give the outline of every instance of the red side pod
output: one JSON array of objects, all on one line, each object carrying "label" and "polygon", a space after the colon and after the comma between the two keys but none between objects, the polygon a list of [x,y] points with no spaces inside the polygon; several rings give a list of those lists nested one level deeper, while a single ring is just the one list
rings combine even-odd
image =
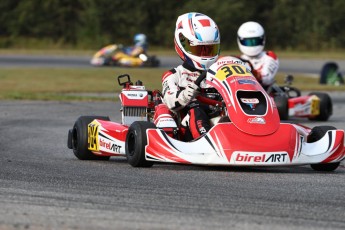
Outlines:
[{"label": "red side pod", "polygon": [[125,142],[127,133],[128,131],[128,126],[125,126],[121,124],[110,121],[97,120],[101,125],[102,129],[101,131],[105,133],[115,139],[120,141]]},{"label": "red side pod", "polygon": [[309,96],[302,96],[294,98],[289,98],[288,103],[288,107],[290,108],[294,108],[296,104],[305,104],[308,100],[311,97]]},{"label": "red side pod", "polygon": [[148,130],[147,131],[148,140],[148,143],[146,147],[146,153],[148,153],[151,157],[151,159],[162,161],[171,162],[175,162],[187,164],[188,164],[192,163],[188,161],[179,157],[174,154],[178,150],[174,148],[164,136],[165,135],[160,135],[161,132],[154,129]]}]

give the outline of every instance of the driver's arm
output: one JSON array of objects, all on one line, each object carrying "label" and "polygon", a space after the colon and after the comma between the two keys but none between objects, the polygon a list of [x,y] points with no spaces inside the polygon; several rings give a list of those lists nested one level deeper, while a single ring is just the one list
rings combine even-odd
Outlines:
[{"label": "driver's arm", "polygon": [[162,78],[163,96],[164,103],[168,106],[169,109],[174,111],[178,111],[184,108],[189,102],[193,100],[198,93],[198,86],[197,86],[193,83],[188,84],[186,88],[182,90],[179,86],[179,77],[175,69],[173,69],[163,74]]},{"label": "driver's arm", "polygon": [[274,53],[269,51],[268,53],[267,51],[267,56],[264,57],[263,67],[261,71],[260,70],[262,84],[266,86],[273,84],[274,82],[275,77],[279,68],[279,61],[275,54]]}]

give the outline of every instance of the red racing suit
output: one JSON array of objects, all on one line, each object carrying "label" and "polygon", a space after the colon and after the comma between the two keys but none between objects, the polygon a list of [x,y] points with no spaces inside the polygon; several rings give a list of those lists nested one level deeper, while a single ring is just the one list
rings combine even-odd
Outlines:
[{"label": "red racing suit", "polygon": [[259,54],[259,55],[252,57],[242,54],[239,58],[250,63],[252,67],[252,72],[253,74],[262,85],[265,89],[266,88],[274,83],[275,76],[278,70],[279,66],[279,61],[277,55],[272,51],[264,51]]},{"label": "red racing suit", "polygon": [[[162,87],[163,101],[168,108],[175,113],[180,113],[181,117],[187,116],[188,114],[187,121],[186,140],[194,139],[200,136],[208,131],[211,127],[209,120],[208,113],[208,106],[200,104],[195,98],[191,102],[184,106],[180,102],[179,96],[182,91],[186,88],[189,83],[194,83],[195,81],[200,75],[202,71],[190,67],[187,63],[183,63],[185,64],[180,65],[175,68],[168,71],[163,74],[162,79]],[[201,89],[211,88],[203,80],[200,85]],[[191,137],[187,136],[191,135]]]}]

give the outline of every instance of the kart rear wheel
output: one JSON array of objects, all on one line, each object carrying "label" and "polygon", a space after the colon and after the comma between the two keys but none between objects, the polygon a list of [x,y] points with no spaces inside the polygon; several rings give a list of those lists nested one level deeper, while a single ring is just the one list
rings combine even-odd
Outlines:
[{"label": "kart rear wheel", "polygon": [[98,119],[108,121],[110,121],[109,117],[99,116],[80,116],[76,121],[74,125],[72,130],[69,131],[69,135],[71,139],[69,141],[73,150],[74,154],[78,159],[83,160],[109,160],[110,156],[98,156],[92,153],[88,148],[88,124],[92,122],[94,119]]},{"label": "kart rear wheel", "polygon": [[132,123],[127,132],[125,148],[127,159],[129,164],[134,167],[150,167],[154,164],[153,163],[152,161],[147,161],[145,158],[145,147],[147,144],[147,139],[146,130],[150,128],[156,128],[156,126],[152,123],[144,121],[137,121]]},{"label": "kart rear wheel", "polygon": [[277,107],[280,118],[280,120],[288,120],[289,116],[288,99],[287,97],[278,95],[274,97],[274,100]]},{"label": "kart rear wheel", "polygon": [[152,56],[151,59],[151,67],[158,67],[160,64],[160,60],[155,57],[157,56]]},{"label": "kart rear wheel", "polygon": [[315,92],[313,92],[308,95],[316,95],[320,100],[320,114],[318,115],[313,117],[309,117],[309,120],[326,121],[327,121],[332,114],[333,112],[333,108],[332,101],[329,95],[325,93]]},{"label": "kart rear wheel", "polygon": [[[336,128],[332,126],[315,126],[311,131],[307,139],[308,144],[309,143],[312,143],[319,140],[330,130],[336,130]],[[337,162],[333,163],[325,163],[315,164],[311,164],[311,168],[315,170],[316,171],[333,171],[338,168],[338,167],[340,164],[340,162]]]}]

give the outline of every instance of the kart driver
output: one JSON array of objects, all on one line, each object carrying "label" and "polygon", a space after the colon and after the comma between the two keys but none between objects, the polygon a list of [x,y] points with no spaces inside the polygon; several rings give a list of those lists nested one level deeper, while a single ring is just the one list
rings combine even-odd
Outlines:
[{"label": "kart driver", "polygon": [[[212,112],[208,106],[199,102],[194,98],[200,93],[206,93],[210,96],[217,97],[211,89],[203,80],[200,85],[201,90],[194,82],[202,73],[208,70],[211,65],[217,61],[220,51],[220,35],[219,30],[215,22],[209,17],[201,13],[191,12],[182,15],[178,17],[174,37],[175,49],[180,58],[183,60],[184,63],[164,73],[162,77],[163,101],[168,108],[175,113],[179,112],[183,119],[181,123],[186,129],[185,140],[191,140],[199,137],[207,132],[211,127],[209,120]],[[242,63],[239,59],[234,58]],[[210,98],[216,100],[218,98]]]},{"label": "kart driver", "polygon": [[124,48],[124,52],[129,55],[133,57],[137,57],[141,54],[145,54],[147,51],[147,47],[148,47],[147,43],[147,39],[145,34],[143,34],[139,33],[141,34],[136,34],[134,37],[134,46],[130,47],[128,47]]},{"label": "kart driver", "polygon": [[142,54],[146,54],[148,46],[147,41],[146,35],[144,34],[136,34],[134,37],[134,46],[127,47],[123,47],[121,52],[117,52],[113,55],[113,59],[116,60],[120,61],[122,65],[129,66],[138,66],[142,65],[143,61],[143,60],[138,57]]},{"label": "kart driver", "polygon": [[274,83],[275,76],[278,70],[279,66],[279,61],[277,55],[272,51],[263,51],[265,44],[265,32],[262,26],[256,22],[250,21],[242,24],[239,28],[237,34],[237,38],[238,46],[242,54],[240,57],[243,61],[247,61],[251,65],[253,74],[261,84],[263,88],[267,90],[269,86]]}]

